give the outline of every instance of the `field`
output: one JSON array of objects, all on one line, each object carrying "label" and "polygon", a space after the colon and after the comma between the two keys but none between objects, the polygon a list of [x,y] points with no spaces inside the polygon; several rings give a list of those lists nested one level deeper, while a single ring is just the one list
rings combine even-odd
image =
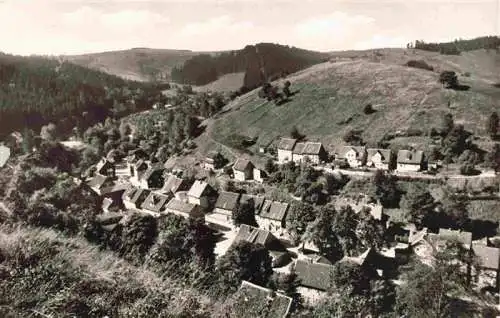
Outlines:
[{"label": "field", "polygon": [[[434,53],[409,50],[388,49],[371,51],[339,53],[330,62],[319,64],[288,77],[292,84],[292,91],[297,91],[289,102],[279,106],[258,97],[256,90],[238,98],[214,121],[210,130],[210,140],[229,146],[228,141],[235,134],[258,138],[256,145],[267,145],[279,137],[288,135],[294,125],[311,140],[320,140],[330,149],[341,142],[342,136],[350,129],[363,130],[362,138],[369,144],[374,145],[389,133],[410,130],[420,131],[423,136],[410,140],[415,147],[427,147],[431,139],[425,136],[431,128],[440,126],[442,116],[449,112],[453,114],[455,122],[464,124],[465,128],[478,136],[485,136],[485,122],[491,112],[499,109],[500,89],[492,85],[498,81],[495,72],[500,70],[500,66],[497,62],[498,53],[482,51],[466,53],[461,56],[442,56]],[[446,69],[456,70],[461,84],[470,86],[469,90],[460,91],[443,88],[438,82],[439,71]],[[407,60],[424,60],[435,67],[435,71],[412,68],[403,65]],[[371,104],[376,111],[368,115],[362,111],[367,104]],[[403,140],[399,139],[394,142],[400,145]],[[468,76],[460,76],[468,71]]]},{"label": "field", "polygon": [[222,75],[219,79],[209,84],[201,86],[193,87],[194,90],[198,92],[206,92],[208,91],[217,92],[238,91],[244,84],[244,79],[245,75],[244,71],[239,73],[233,73]]}]

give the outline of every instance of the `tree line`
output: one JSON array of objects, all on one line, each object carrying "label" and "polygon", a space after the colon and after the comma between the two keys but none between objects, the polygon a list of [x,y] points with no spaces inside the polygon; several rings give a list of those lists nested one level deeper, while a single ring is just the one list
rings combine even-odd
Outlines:
[{"label": "tree line", "polygon": [[419,49],[428,51],[439,52],[446,55],[458,55],[462,52],[483,49],[492,49],[496,50],[500,45],[500,38],[496,36],[486,36],[467,40],[463,39],[457,39],[451,42],[435,43],[428,43],[421,40],[417,40],[413,43],[410,43],[406,46],[409,48]]}]

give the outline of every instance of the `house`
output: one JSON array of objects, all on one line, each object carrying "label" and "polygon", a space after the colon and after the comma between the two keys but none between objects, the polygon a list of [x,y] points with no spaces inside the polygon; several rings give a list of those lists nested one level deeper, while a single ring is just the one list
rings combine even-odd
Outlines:
[{"label": "house", "polygon": [[351,168],[358,168],[365,165],[366,164],[367,154],[366,148],[361,146],[344,146],[346,147],[342,147],[340,152],[339,153],[340,158],[344,159]]},{"label": "house", "polygon": [[144,201],[140,206],[140,208],[146,212],[151,214],[155,216],[159,216],[161,212],[165,211],[164,210],[164,207],[168,201],[170,197],[166,195],[150,192],[146,199]]},{"label": "house", "polygon": [[241,286],[235,294],[236,301],[235,302],[232,309],[235,315],[241,317],[250,312],[257,312],[261,313],[258,317],[265,318],[284,318],[288,317],[292,303],[292,298],[289,297],[283,294],[261,286],[246,281],[242,281]]},{"label": "house", "polygon": [[10,158],[11,152],[10,148],[7,147],[3,145],[0,145],[0,168],[2,168],[6,163],[9,158]]},{"label": "house", "polygon": [[402,172],[417,172],[422,170],[424,162],[424,155],[423,151],[399,150],[397,154],[397,171]]},{"label": "house", "polygon": [[223,166],[224,159],[220,153],[218,152],[211,152],[204,158],[203,163],[203,165],[204,169],[209,170],[214,170],[219,169]]},{"label": "house", "polygon": [[156,164],[147,169],[141,176],[139,180],[140,187],[146,189],[154,189],[161,188],[164,184],[164,172],[165,168],[161,165]]},{"label": "house", "polygon": [[175,195],[177,192],[181,191],[185,191],[189,190],[189,185],[188,181],[182,178],[176,176],[172,174],[168,174],[167,176],[166,174],[166,179],[163,186],[160,191],[165,194],[171,194]]},{"label": "house", "polygon": [[292,160],[297,163],[304,161],[310,162],[314,164],[318,164],[322,161],[325,161],[327,158],[327,153],[322,144],[318,142],[298,142],[295,146],[292,152]]},{"label": "house", "polygon": [[241,193],[225,192],[221,192],[219,195],[215,204],[214,214],[213,216],[218,218],[226,222],[231,221],[233,213],[238,209]]},{"label": "house", "polygon": [[384,149],[370,148],[368,149],[367,150],[367,161],[366,165],[369,167],[382,170],[389,170],[391,167],[391,150],[389,149]]},{"label": "house", "polygon": [[149,195],[151,191],[146,189],[139,188],[132,186],[131,186],[123,193],[122,198],[123,203],[126,209],[132,210],[136,209],[140,209],[141,204],[142,204]]},{"label": "house", "polygon": [[102,204],[102,208],[103,212],[107,213],[119,211],[120,209],[120,202],[109,197],[107,197],[103,199]]},{"label": "house", "polygon": [[355,196],[348,197],[344,196],[339,197],[335,202],[335,207],[340,210],[342,207],[347,206],[351,207],[356,214],[368,209],[371,216],[376,220],[383,221],[387,220],[388,216],[384,214],[383,208],[382,204],[373,199],[369,196],[365,194],[360,193],[359,195]]},{"label": "house", "polygon": [[244,181],[248,180],[253,179],[253,172],[255,167],[251,162],[250,160],[243,158],[239,158],[235,163],[233,166],[234,179],[240,181]]},{"label": "house", "polygon": [[191,217],[196,218],[203,217],[203,212],[200,206],[182,201],[175,198],[173,198],[166,204],[165,209],[165,213],[172,213],[181,216],[185,218],[189,218]]},{"label": "house", "polygon": [[277,148],[278,156],[278,163],[282,164],[283,163],[287,162],[292,161],[293,157],[293,150],[297,141],[296,139],[285,138],[281,138]]},{"label": "house", "polygon": [[96,174],[96,175],[86,182],[87,186],[88,186],[95,192],[100,195],[105,194],[106,190],[112,188],[115,184],[114,180],[112,177],[106,176],[100,174]]},{"label": "house", "polygon": [[262,209],[263,205],[264,205],[265,199],[264,197],[254,195],[246,194],[242,194],[240,200],[240,204],[244,203],[242,202],[246,202],[251,199],[254,206],[254,208],[255,214],[258,215]]},{"label": "house", "polygon": [[203,181],[196,180],[189,190],[187,195],[189,203],[200,205],[202,208],[206,209],[212,204],[211,200],[213,197],[215,192],[211,186],[207,183]]},{"label": "house", "polygon": [[479,264],[475,271],[479,270],[479,285],[484,286],[492,286],[498,290],[500,283],[500,250],[499,248],[487,246],[482,244],[473,244],[472,249],[473,253],[477,259]]},{"label": "house", "polygon": [[266,200],[263,205],[258,214],[256,212],[256,220],[259,225],[259,227],[267,230],[277,235],[282,236],[285,226],[285,220],[287,212],[288,212],[289,204],[275,201]]},{"label": "house", "polygon": [[242,224],[232,244],[237,244],[242,241],[254,244],[259,244],[263,246],[268,250],[270,255],[272,259],[272,266],[275,267],[283,266],[290,258],[290,257],[282,243],[270,232],[259,228],[254,227],[244,224]]},{"label": "house", "polygon": [[264,169],[254,168],[253,171],[253,180],[260,183],[263,183],[266,178],[267,178],[267,174]]},{"label": "house", "polygon": [[116,175],[115,164],[109,160],[105,159],[107,158],[103,158],[97,163],[96,168],[96,173],[97,173],[101,175],[113,178],[117,176]]},{"label": "house", "polygon": [[350,262],[359,266],[364,270],[364,272],[373,277],[380,276],[387,276],[390,272],[394,270],[396,265],[396,261],[394,257],[388,257],[378,253],[374,248],[368,248],[365,252],[358,256],[344,256],[339,262]]},{"label": "house", "polygon": [[327,291],[330,287],[330,284],[333,267],[332,265],[321,263],[314,263],[308,260],[296,260],[294,267],[295,273],[299,281],[297,290],[310,305],[314,305],[326,296]]},{"label": "house", "polygon": [[138,184],[140,179],[144,173],[148,169],[148,165],[144,160],[140,159],[134,163],[129,165],[130,174],[132,178],[131,179],[136,182],[137,182]]}]

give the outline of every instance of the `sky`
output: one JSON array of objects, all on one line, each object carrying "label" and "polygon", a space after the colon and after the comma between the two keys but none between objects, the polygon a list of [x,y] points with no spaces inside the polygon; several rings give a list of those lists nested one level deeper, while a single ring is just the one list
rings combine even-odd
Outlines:
[{"label": "sky", "polygon": [[141,47],[209,51],[239,49],[246,45],[262,42],[272,42],[314,50],[325,51],[390,47],[405,47],[406,43],[419,39],[427,41],[446,41],[457,38],[469,38],[485,35],[498,35],[500,31],[500,18],[499,0],[284,0],[84,0],[0,0],[0,51],[20,55],[41,54],[46,55],[79,54]]}]

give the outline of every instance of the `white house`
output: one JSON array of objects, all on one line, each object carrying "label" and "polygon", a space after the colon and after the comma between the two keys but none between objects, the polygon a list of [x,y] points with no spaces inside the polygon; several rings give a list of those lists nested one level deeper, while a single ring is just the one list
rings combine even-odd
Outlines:
[{"label": "white house", "polygon": [[280,202],[265,200],[260,211],[256,211],[256,220],[260,228],[267,230],[274,234],[281,237],[284,233],[286,213],[288,212],[289,204]]},{"label": "white house", "polygon": [[293,157],[293,150],[297,140],[289,138],[281,138],[277,148],[278,152],[278,162],[281,164],[287,162],[292,161]]},{"label": "white house", "polygon": [[397,171],[404,172],[417,172],[421,170],[424,162],[424,156],[423,151],[399,150],[397,156]]},{"label": "white house", "polygon": [[296,144],[292,152],[292,161],[299,163],[303,161],[308,161],[312,163],[317,164],[326,159],[327,154],[323,146],[320,142],[301,142]]},{"label": "white house", "polygon": [[244,181],[253,179],[253,172],[255,167],[251,162],[250,160],[243,158],[239,158],[235,163],[233,166],[234,179],[240,181]]},{"label": "white house", "polygon": [[172,198],[165,206],[165,212],[175,214],[187,218],[193,217],[196,218],[203,217],[203,212],[200,206],[182,201],[175,198]]},{"label": "white house", "polygon": [[199,205],[203,208],[208,208],[210,204],[210,199],[214,191],[213,190],[210,185],[205,182],[198,180],[197,179],[188,192],[187,196],[189,203]]},{"label": "white house", "polygon": [[351,168],[357,168],[365,165],[367,155],[366,148],[361,146],[346,146],[341,148],[341,150],[339,154],[342,159],[345,159],[348,164]]},{"label": "white house", "polygon": [[241,193],[225,192],[221,192],[219,195],[215,204],[215,208],[212,216],[224,222],[231,222],[232,218],[232,214],[238,209]]},{"label": "white house", "polygon": [[391,150],[389,149],[382,149],[371,148],[367,149],[367,161],[366,165],[369,167],[378,169],[383,170],[389,170],[391,166]]}]

